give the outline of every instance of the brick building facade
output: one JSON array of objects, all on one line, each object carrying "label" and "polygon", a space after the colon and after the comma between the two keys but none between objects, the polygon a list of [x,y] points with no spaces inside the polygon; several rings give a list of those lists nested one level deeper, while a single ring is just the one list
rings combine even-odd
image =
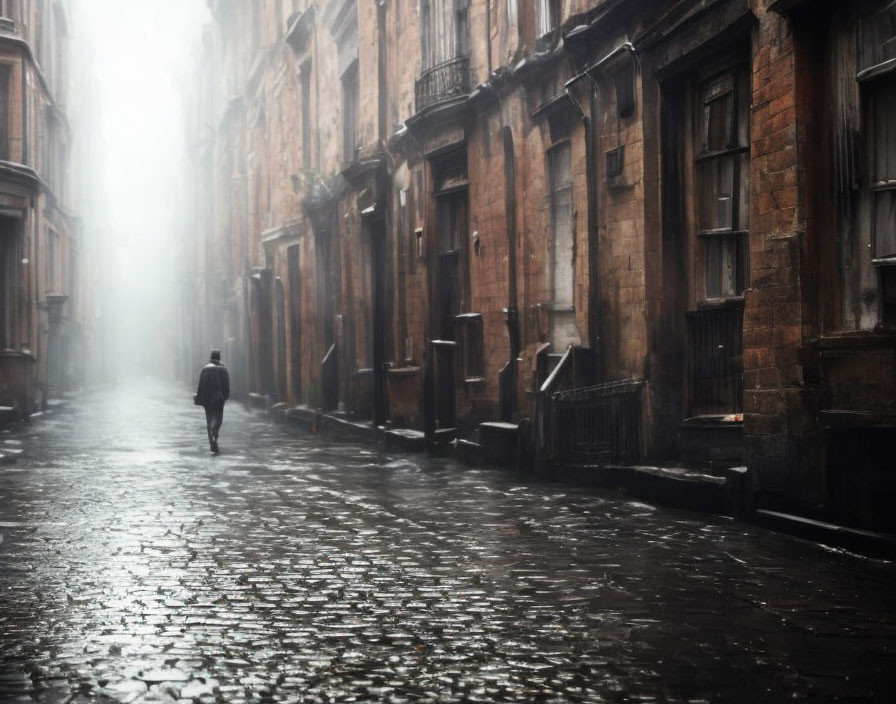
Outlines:
[{"label": "brick building facade", "polygon": [[761,507],[784,508],[866,527],[894,528],[883,506],[894,490],[885,461],[894,410],[893,243],[889,142],[892,15],[889,3],[765,0],[533,0],[255,0],[211,0],[214,22],[203,45],[189,114],[194,148],[194,256],[187,263],[184,315],[185,358],[191,366],[212,344],[225,347],[237,388],[258,404],[280,408],[306,407],[376,425],[421,431],[433,450],[453,441],[496,447],[498,456],[554,473],[569,464],[676,462],[717,471],[746,464]]},{"label": "brick building facade", "polygon": [[84,325],[83,282],[79,275],[81,227],[69,206],[68,171],[72,137],[67,114],[68,7],[66,2],[7,0],[0,4],[0,339],[0,405],[11,407],[24,418],[50,398],[80,384],[83,363]]}]

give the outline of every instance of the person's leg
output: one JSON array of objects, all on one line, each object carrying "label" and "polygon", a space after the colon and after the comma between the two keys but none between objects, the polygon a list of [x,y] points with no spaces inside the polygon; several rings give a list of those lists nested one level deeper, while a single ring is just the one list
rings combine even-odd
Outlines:
[{"label": "person's leg", "polygon": [[223,412],[224,404],[223,402],[219,404],[215,404],[214,409],[214,417],[211,432],[216,445],[217,444],[218,434],[223,421]]},{"label": "person's leg", "polygon": [[204,406],[206,415],[207,427],[207,432],[209,444],[213,449],[214,441],[214,433],[213,429],[215,420],[214,407],[210,405]]}]

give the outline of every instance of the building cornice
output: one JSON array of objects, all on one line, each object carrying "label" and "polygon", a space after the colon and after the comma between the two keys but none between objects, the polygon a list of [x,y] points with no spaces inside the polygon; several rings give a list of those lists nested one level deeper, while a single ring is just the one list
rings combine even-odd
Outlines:
[{"label": "building cornice", "polygon": [[44,94],[53,109],[61,116],[64,123],[68,125],[68,120],[65,112],[59,105],[51,89],[39,62],[37,60],[33,50],[29,42],[18,36],[0,33],[0,49],[7,47],[19,50],[28,60],[35,72]]},{"label": "building cornice", "polygon": [[0,161],[0,183],[11,183],[23,186],[30,191],[36,194],[42,190],[52,193],[48,185],[31,166],[16,162],[6,161]]}]

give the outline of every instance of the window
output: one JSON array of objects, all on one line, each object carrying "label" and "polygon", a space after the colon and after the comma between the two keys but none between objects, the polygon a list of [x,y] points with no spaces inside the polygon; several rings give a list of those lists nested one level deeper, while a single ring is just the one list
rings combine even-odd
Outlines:
[{"label": "window", "polygon": [[896,81],[888,80],[873,88],[873,177],[872,181],[873,203],[873,240],[874,258],[879,259],[896,258]]},{"label": "window", "polygon": [[311,116],[311,61],[309,59],[302,65],[300,73],[302,134],[302,156],[303,166],[308,170],[311,166],[312,137]]},{"label": "window", "polygon": [[623,118],[629,117],[634,113],[635,107],[634,82],[634,68],[632,63],[628,63],[626,66],[616,71],[613,77],[614,79],[616,99],[616,108],[618,117]]},{"label": "window", "polygon": [[10,157],[9,140],[9,117],[10,65],[0,65],[0,160],[8,161]]},{"label": "window", "polygon": [[47,231],[48,253],[46,261],[45,284],[45,289],[46,293],[59,293],[58,279],[58,275],[60,239],[58,232],[51,228]]},{"label": "window", "polygon": [[701,84],[695,122],[696,136],[696,150],[697,221],[704,262],[704,294],[707,299],[742,296],[745,287],[749,204],[749,74],[745,68],[729,71]]},{"label": "window", "polygon": [[20,259],[16,221],[8,218],[0,218],[0,349],[10,349],[15,347],[16,317],[19,263]]},{"label": "window", "polygon": [[540,37],[550,33],[558,27],[560,23],[561,0],[537,0],[536,13],[536,26],[537,36]]},{"label": "window", "polygon": [[421,34],[424,69],[430,68],[455,58],[468,56],[470,52],[469,41],[469,0],[421,0]]},{"label": "window", "polygon": [[355,60],[342,76],[343,98],[343,157],[346,162],[353,161],[357,142],[357,125],[359,94],[358,64]]},{"label": "window", "polygon": [[483,319],[481,313],[466,313],[457,316],[456,320],[458,336],[460,347],[460,369],[463,379],[467,382],[481,381],[485,373],[484,356],[483,352],[484,346]]},{"label": "window", "polygon": [[518,0],[506,0],[506,14],[508,26],[512,28],[517,26],[518,22]]},{"label": "window", "polygon": [[866,10],[863,14],[861,25],[861,33],[858,44],[860,75],[864,73],[874,73],[881,69],[885,69],[887,62],[896,59],[896,2],[892,0],[878,0],[870,4],[870,11]]},{"label": "window", "polygon": [[621,145],[606,152],[605,156],[606,162],[606,177],[609,182],[622,176],[624,171],[625,145]]},{"label": "window", "polygon": [[550,189],[550,211],[552,236],[551,269],[551,279],[550,284],[554,309],[571,309],[573,305],[573,252],[572,207],[571,151],[569,142],[565,142],[551,150],[548,154]]},{"label": "window", "polygon": [[0,0],[0,18],[7,19],[14,22],[17,20],[17,6],[18,0]]},{"label": "window", "polygon": [[347,162],[353,161],[357,142],[359,94],[358,56],[359,37],[357,19],[355,15],[338,35],[338,66],[341,78],[343,97],[343,159]]}]

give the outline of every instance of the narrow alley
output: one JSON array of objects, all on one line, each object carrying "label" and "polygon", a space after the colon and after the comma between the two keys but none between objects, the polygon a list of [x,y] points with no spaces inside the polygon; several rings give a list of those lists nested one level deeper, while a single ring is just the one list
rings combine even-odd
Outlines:
[{"label": "narrow alley", "polygon": [[177,387],[146,382],[90,395],[51,417],[2,435],[0,481],[0,702],[116,702],[553,701],[626,702],[893,701],[896,634],[896,568],[728,520],[655,508],[617,495],[527,481],[508,471],[466,468],[447,460],[383,455],[359,446],[329,444],[228,404],[221,434],[221,456],[208,454],[202,414]]}]

